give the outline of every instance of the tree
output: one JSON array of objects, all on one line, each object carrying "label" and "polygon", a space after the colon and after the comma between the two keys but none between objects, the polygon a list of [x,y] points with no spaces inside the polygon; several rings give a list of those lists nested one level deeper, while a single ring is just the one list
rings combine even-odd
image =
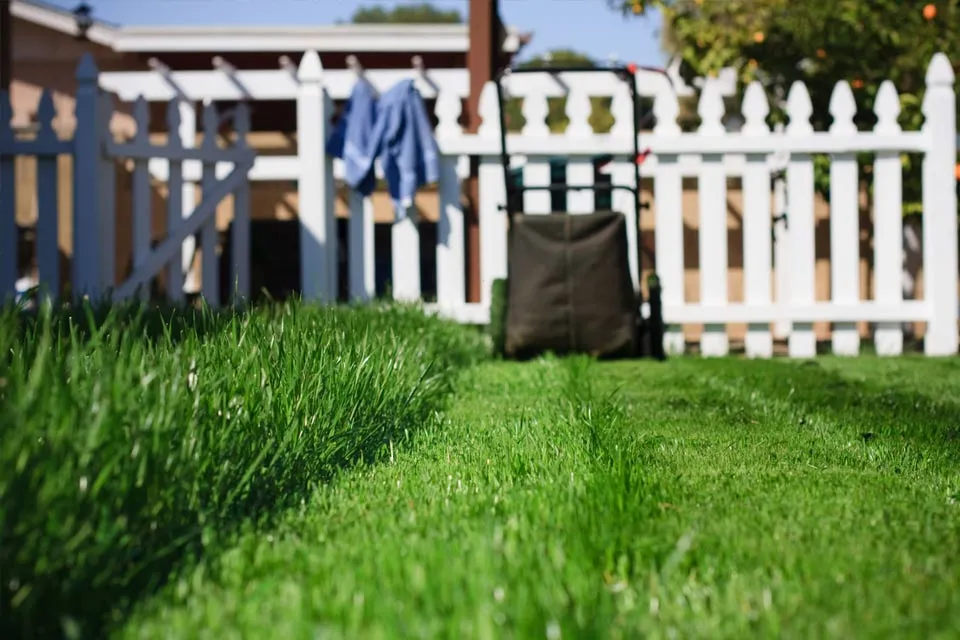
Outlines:
[{"label": "tree", "polygon": [[427,2],[416,4],[399,5],[389,8],[378,6],[362,7],[356,10],[351,18],[351,22],[356,24],[463,24],[463,17],[457,9],[447,10],[440,9]]},{"label": "tree", "polygon": [[[590,57],[571,49],[559,49],[540,55],[519,64],[518,68],[547,69],[551,66],[593,68],[597,65]],[[590,123],[595,132],[602,133],[609,131],[614,121],[611,112],[611,97],[591,97],[592,110]],[[566,98],[549,98],[548,103],[548,113],[546,121],[551,132],[558,133],[564,131],[569,122],[565,114]],[[521,99],[510,99],[505,109],[508,131],[519,131],[525,123],[522,113]]]},{"label": "tree", "polygon": [[[916,130],[922,122],[921,107],[926,69],[934,52],[942,51],[955,61],[960,61],[960,0],[942,0],[928,3],[891,0],[727,0],[720,2],[705,0],[611,0],[607,3],[631,15],[656,7],[662,11],[664,19],[662,42],[666,50],[681,57],[684,78],[712,75],[724,67],[738,68],[743,89],[752,80],[760,80],[771,98],[772,120],[783,120],[782,101],[793,81],[803,81],[809,90],[814,109],[813,124],[819,131],[829,126],[831,120],[828,107],[833,88],[838,81],[849,81],[859,107],[855,122],[864,130],[872,127],[875,119],[871,109],[881,82],[890,78],[901,94],[901,125]],[[904,213],[919,212],[920,186],[917,164],[904,155],[906,171]],[[818,158],[817,188],[825,192],[828,186],[827,159]],[[860,161],[864,173],[869,173],[871,159],[868,155]]]}]

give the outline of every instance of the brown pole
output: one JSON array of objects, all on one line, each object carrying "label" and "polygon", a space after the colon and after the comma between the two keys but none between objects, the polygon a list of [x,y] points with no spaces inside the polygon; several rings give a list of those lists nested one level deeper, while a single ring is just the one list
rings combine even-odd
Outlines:
[{"label": "brown pole", "polygon": [[0,0],[0,90],[9,91],[12,79],[12,19],[10,6],[12,0]]},{"label": "brown pole", "polygon": [[[486,83],[493,78],[499,63],[499,17],[497,0],[470,0],[469,11],[469,49],[467,55],[467,66],[470,77],[470,91],[466,103],[466,127],[468,132],[476,133],[480,123],[478,112],[480,95]],[[480,241],[478,212],[479,194],[477,175],[477,157],[471,157],[471,176],[467,181],[467,195],[470,202],[469,213],[466,220],[466,296],[468,302],[480,302]]]}]

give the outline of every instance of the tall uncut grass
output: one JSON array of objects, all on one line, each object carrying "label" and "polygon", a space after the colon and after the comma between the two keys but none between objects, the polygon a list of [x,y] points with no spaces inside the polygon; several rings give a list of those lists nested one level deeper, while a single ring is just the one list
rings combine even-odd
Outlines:
[{"label": "tall uncut grass", "polygon": [[248,313],[196,311],[165,313],[124,308],[97,313],[89,309],[28,317],[11,310],[0,312],[0,579],[0,637],[99,636],[123,618],[135,601],[166,581],[181,566],[235,534],[305,500],[314,487],[347,466],[383,455],[434,417],[451,385],[453,370],[482,356],[484,349],[479,334],[425,316],[416,309],[388,306],[324,309],[290,305]]}]

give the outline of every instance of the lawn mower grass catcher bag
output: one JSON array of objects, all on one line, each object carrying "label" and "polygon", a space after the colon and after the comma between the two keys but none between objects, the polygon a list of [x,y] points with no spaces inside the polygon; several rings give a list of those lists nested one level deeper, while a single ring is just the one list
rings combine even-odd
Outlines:
[{"label": "lawn mower grass catcher bag", "polygon": [[550,351],[559,355],[569,353],[587,353],[597,357],[632,357],[638,352],[639,317],[638,300],[632,284],[629,267],[626,218],[621,214],[610,210],[586,214],[516,215],[512,217],[509,233],[507,295],[504,352],[509,357],[525,359]]}]

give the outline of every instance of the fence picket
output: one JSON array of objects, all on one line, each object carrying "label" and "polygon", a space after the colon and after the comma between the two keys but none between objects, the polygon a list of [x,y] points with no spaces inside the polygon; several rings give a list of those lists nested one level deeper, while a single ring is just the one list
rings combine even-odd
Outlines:
[{"label": "fence picket", "polygon": [[[200,230],[201,238],[202,272],[201,271],[202,294],[207,304],[214,307],[219,306],[220,301],[219,261],[217,252],[218,234],[215,214],[202,223]],[[203,140],[201,148],[209,152],[219,149],[218,140],[218,132],[220,124],[220,118],[217,107],[209,100],[204,106],[203,115]],[[202,177],[201,182],[202,198],[207,199],[207,194],[215,187],[217,180],[215,163],[205,160],[202,164]]]},{"label": "fence picket", "polygon": [[[787,169],[788,217],[790,244],[789,260],[790,276],[790,292],[789,303],[796,306],[811,305],[815,302],[815,229],[814,206],[814,170],[812,156],[808,153],[795,153],[790,156]],[[792,85],[788,94],[787,109],[790,121],[786,129],[786,136],[805,137],[814,132],[811,124],[812,106],[808,92],[804,84],[798,81]],[[794,322],[788,340],[788,350],[791,357],[808,358],[816,355],[816,339],[812,322]]]},{"label": "fence picket", "polygon": [[[132,180],[133,271],[139,269],[150,254],[152,242],[152,208],[150,178],[147,157],[136,157],[134,161]],[[134,105],[134,116],[136,123],[136,133],[133,140],[135,144],[147,147],[150,143],[149,138],[150,116],[148,102],[141,96]],[[139,292],[140,299],[147,300],[150,295],[150,286],[145,286]]]},{"label": "fence picket", "polygon": [[[243,179],[234,191],[234,212],[232,228],[231,251],[232,261],[230,277],[230,294],[235,304],[250,296],[251,245],[250,236],[251,232],[250,189],[249,181]],[[251,128],[249,106],[242,101],[233,113],[235,140],[230,149],[244,151],[251,151],[246,141]]]},{"label": "fence picket", "polygon": [[[654,182],[655,218],[655,250],[657,258],[657,269],[662,291],[661,298],[664,308],[684,306],[684,227],[682,201],[683,195],[681,171],[678,154],[659,154],[659,163]],[[679,104],[676,95],[666,92],[658,95],[654,103],[654,115],[656,119],[654,134],[667,138],[681,136],[681,131],[677,121],[679,114]],[[667,322],[664,338],[664,349],[667,354],[681,354],[685,348],[685,340],[682,326]]]},{"label": "fence picket", "polygon": [[[441,156],[439,170],[439,217],[437,230],[436,261],[437,302],[442,308],[453,311],[466,305],[465,242],[464,212],[461,202],[461,185],[458,170],[459,157]],[[440,93],[435,109],[438,119],[437,136],[460,137],[463,133],[459,121],[462,110],[461,99],[450,90]]]},{"label": "fence picket", "polygon": [[[830,239],[831,301],[846,305],[857,304],[860,300],[859,265],[860,261],[859,238],[860,233],[858,188],[859,184],[857,157],[853,152],[832,155],[830,173]],[[839,134],[856,134],[857,128],[853,121],[857,108],[853,93],[848,83],[841,81],[835,87],[828,107],[834,121],[829,131]],[[832,330],[832,353],[839,355],[859,355],[860,338],[856,322],[836,322]]]},{"label": "fence picket", "polygon": [[[478,171],[479,190],[482,195],[479,204],[480,252],[481,305],[489,309],[492,281],[507,277],[507,217],[503,207],[506,203],[506,194],[503,175],[499,157],[493,156],[483,156],[480,160]],[[481,94],[479,102],[479,111],[482,122],[478,131],[478,137],[499,141],[500,130],[499,115],[499,104],[495,82],[487,82]]]},{"label": "fence picket", "polygon": [[[575,157],[568,161],[566,167],[566,184],[573,187],[586,187],[581,189],[573,189],[567,192],[567,212],[574,214],[591,213],[595,208],[595,193],[590,188],[594,183],[594,170],[591,158]],[[565,134],[569,138],[590,140],[595,135],[589,121],[592,111],[590,97],[584,89],[576,85],[570,91],[566,104],[566,114],[569,121]]]},{"label": "fence picket", "polygon": [[[764,156],[760,154],[748,154],[742,180],[743,196],[743,259],[744,301],[746,305],[761,307],[771,305],[771,277],[772,233],[770,199],[770,171]],[[765,120],[769,114],[769,105],[762,86],[756,81],[747,86],[742,108],[745,122],[741,133],[746,136],[770,136],[770,130]],[[748,357],[770,358],[773,354],[773,341],[769,322],[755,322],[748,325],[745,343],[745,350]]]},{"label": "fence picket", "polygon": [[[58,217],[58,160],[56,155],[37,153],[37,224],[36,251],[42,295],[48,299],[58,297],[60,288],[59,275]],[[40,143],[56,141],[58,137],[53,127],[56,111],[52,95],[49,89],[44,89],[38,105],[37,116],[39,127],[36,140]]]},{"label": "fence picket", "polygon": [[415,302],[421,298],[421,273],[419,215],[415,206],[411,206],[401,209],[401,205],[397,204],[395,209],[397,216],[391,227],[392,259],[392,275],[391,280],[393,296],[395,300],[407,302]]},{"label": "fence picket", "polygon": [[[631,277],[635,289],[639,290],[641,286],[639,269],[638,248],[641,233],[637,197],[630,191],[622,188],[611,191],[611,199],[614,210],[623,214],[627,221],[628,253]],[[634,134],[634,106],[628,85],[622,81],[616,85],[611,101],[610,109],[614,122],[609,133],[612,136],[631,138]],[[635,163],[638,159],[627,156],[615,158],[609,169],[611,185],[615,187],[640,188],[636,183]]]},{"label": "fence picket", "polygon": [[[899,152],[882,152],[877,154],[874,165],[874,283],[875,299],[878,303],[897,305],[903,302],[903,253],[902,188],[903,168]],[[878,121],[873,131],[884,133],[896,133],[901,130],[898,120],[901,110],[899,97],[893,83],[888,80],[882,83],[876,96],[874,110]],[[874,338],[876,350],[879,355],[901,355],[903,348],[903,326],[896,322],[881,322],[876,325]]]},{"label": "fence picket", "polygon": [[355,301],[369,301],[375,297],[375,257],[374,234],[374,211],[372,201],[352,189],[348,196],[349,215],[348,226],[348,268],[350,288],[350,300]]},{"label": "fence picket", "polygon": [[[955,355],[958,349],[958,298],[957,275],[958,252],[957,239],[958,231],[956,181],[957,138],[955,78],[952,66],[944,54],[938,53],[933,56],[926,75],[926,88],[922,108],[925,118],[924,131],[929,137],[931,147],[923,161],[923,258],[924,296],[930,305],[931,313],[924,340],[924,350],[927,355]],[[946,265],[941,268],[933,268],[933,265]]]},{"label": "fence picket", "polygon": [[[723,166],[724,156],[717,154],[704,155],[698,183],[699,203],[699,264],[701,304],[707,306],[722,306],[728,304],[727,189],[727,177]],[[725,132],[722,122],[724,108],[719,88],[715,80],[707,80],[699,101],[698,112],[702,123],[698,132],[704,136],[722,136]],[[709,323],[704,326],[701,342],[701,353],[706,356],[726,356],[729,350],[729,343],[725,324]]]},{"label": "fence picket", "polygon": [[[171,151],[167,182],[168,191],[167,198],[167,234],[175,234],[182,222],[184,207],[184,189],[183,164],[177,153],[184,145],[180,134],[183,116],[182,102],[173,100],[168,103],[166,116],[167,120],[168,139],[167,146]],[[190,266],[183,263],[183,256],[188,250],[192,253],[192,242],[189,248],[185,244],[167,265],[167,294],[169,299],[175,302],[181,302],[184,297],[184,270]]]},{"label": "fence picket", "polygon": [[11,122],[13,114],[8,91],[0,90],[0,304],[16,296],[16,282],[18,278],[18,231],[16,223],[16,199],[15,192],[16,184],[14,147],[14,133]]}]

